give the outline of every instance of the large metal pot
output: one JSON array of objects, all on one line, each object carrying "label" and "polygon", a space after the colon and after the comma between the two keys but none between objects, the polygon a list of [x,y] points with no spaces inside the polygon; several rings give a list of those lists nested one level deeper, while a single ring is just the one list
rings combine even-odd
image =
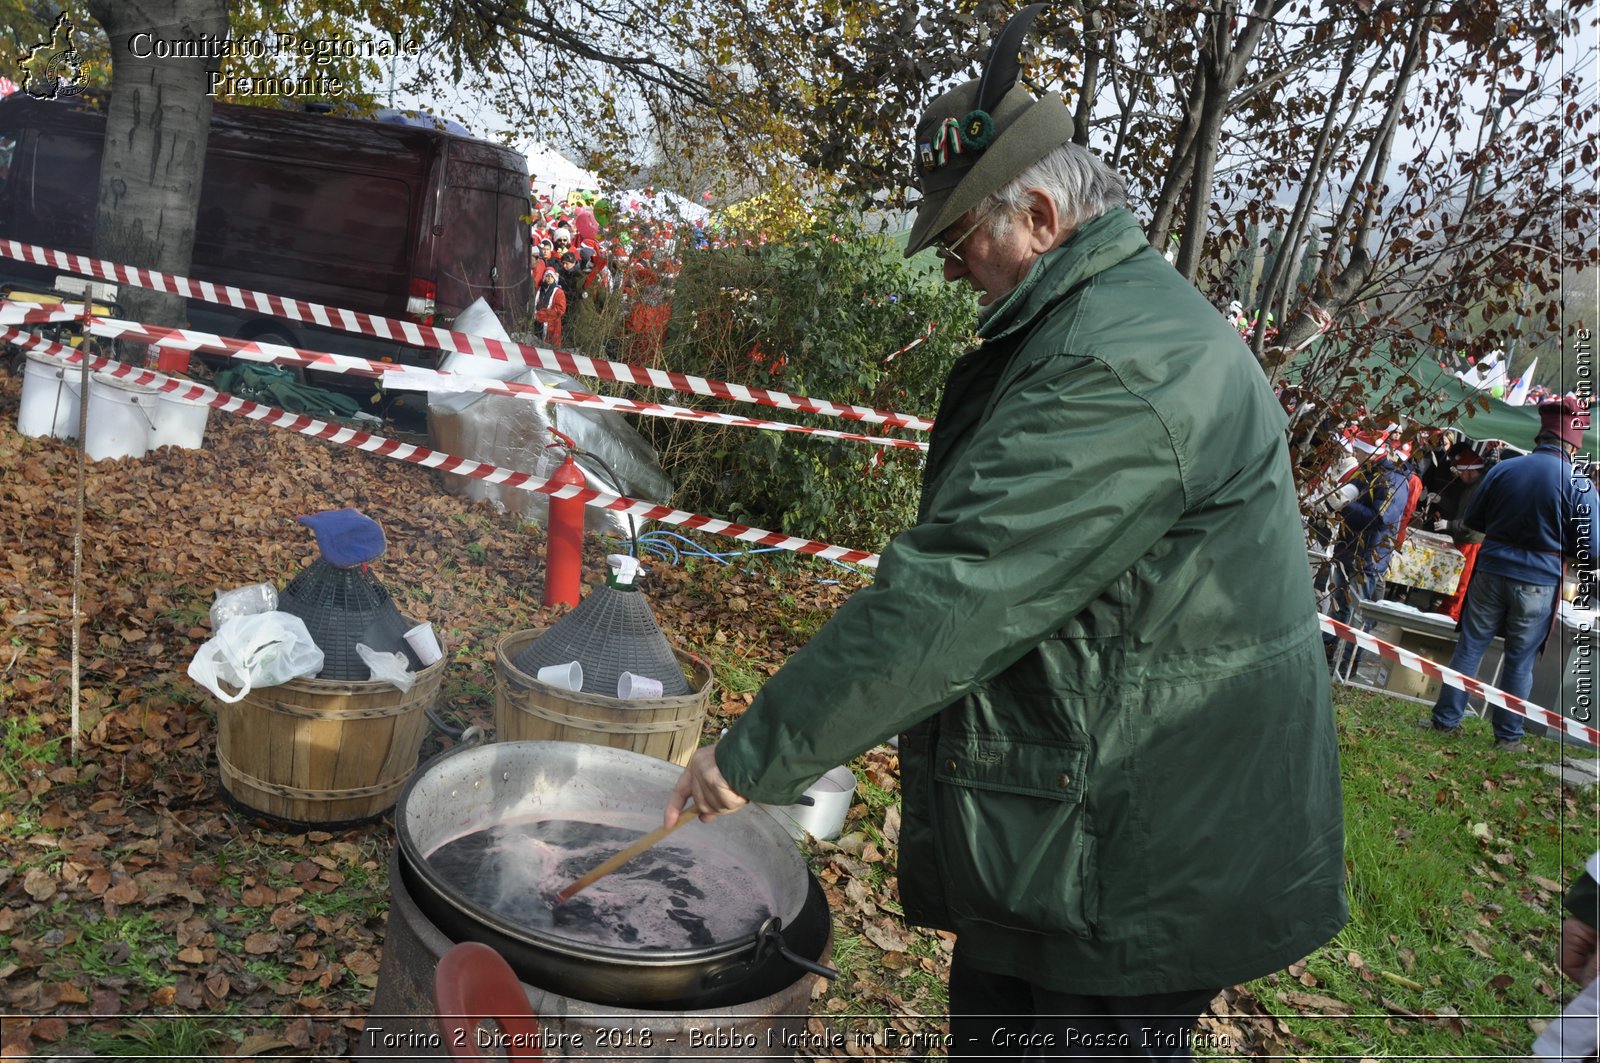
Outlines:
[{"label": "large metal pot", "polygon": [[668,1009],[723,1007],[759,998],[795,982],[803,970],[832,975],[816,962],[828,943],[830,928],[826,902],[785,829],[757,806],[684,828],[682,834],[702,832],[695,845],[704,853],[718,854],[760,877],[773,900],[772,917],[747,934],[701,948],[645,950],[589,944],[508,919],[468,897],[431,866],[428,855],[448,841],[509,821],[532,819],[603,820],[647,830],[659,825],[661,808],[680,770],[676,765],[620,749],[560,741],[520,741],[459,748],[434,759],[414,776],[400,797],[396,819],[402,870],[407,886],[432,921],[454,940],[478,940],[497,948],[527,984],[600,1004]]}]

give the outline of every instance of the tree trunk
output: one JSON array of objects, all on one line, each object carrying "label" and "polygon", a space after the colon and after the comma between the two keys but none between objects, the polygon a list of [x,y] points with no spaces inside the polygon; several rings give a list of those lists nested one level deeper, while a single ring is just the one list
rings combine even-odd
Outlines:
[{"label": "tree trunk", "polygon": [[[205,36],[217,39],[228,35],[227,0],[89,0],[89,12],[109,35],[112,60],[112,95],[108,108],[93,251],[96,257],[134,266],[181,274],[189,272],[212,107],[207,80],[219,61],[211,58],[139,57],[131,45],[134,34],[147,33],[155,40],[191,40]],[[183,325],[186,316],[182,297],[124,285],[117,298],[128,319],[166,326]]]}]

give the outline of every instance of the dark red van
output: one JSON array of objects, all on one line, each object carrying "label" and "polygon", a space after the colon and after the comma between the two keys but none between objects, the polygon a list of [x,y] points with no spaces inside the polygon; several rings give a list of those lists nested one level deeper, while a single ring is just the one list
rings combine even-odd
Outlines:
[{"label": "dark red van", "polygon": [[[385,316],[444,324],[481,295],[509,327],[523,316],[530,293],[527,162],[510,148],[439,130],[313,113],[218,103],[214,106],[190,273],[191,277]],[[0,101],[0,237],[86,255],[91,250],[105,121],[103,96],[37,100],[18,92]],[[197,329],[374,357],[377,343],[247,311],[191,301],[190,320]],[[0,282],[49,283],[58,272],[0,258]],[[404,360],[432,364],[428,355],[409,351]]]}]

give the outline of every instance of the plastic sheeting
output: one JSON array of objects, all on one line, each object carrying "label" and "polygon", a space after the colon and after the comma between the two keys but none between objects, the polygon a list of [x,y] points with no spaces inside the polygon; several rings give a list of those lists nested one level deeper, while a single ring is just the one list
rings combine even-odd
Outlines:
[{"label": "plastic sheeting", "polygon": [[[589,488],[662,503],[669,501],[674,486],[661,468],[655,451],[621,415],[611,411],[588,410],[532,398],[455,392],[430,394],[428,420],[431,447],[443,452],[549,478],[565,458],[564,450],[549,445],[558,442],[550,427],[572,438],[581,450],[598,458],[621,482],[613,482],[605,467],[583,455],[577,459]],[[489,500],[495,507],[542,524],[548,521],[548,495],[445,472],[444,481],[448,493],[474,500]],[[572,378],[506,361],[456,352],[447,355],[439,367],[453,373],[568,390],[591,390]],[[456,317],[453,330],[503,340],[510,338],[488,305],[481,298]],[[625,536],[631,532],[626,517],[593,506],[586,508],[586,531]]]}]

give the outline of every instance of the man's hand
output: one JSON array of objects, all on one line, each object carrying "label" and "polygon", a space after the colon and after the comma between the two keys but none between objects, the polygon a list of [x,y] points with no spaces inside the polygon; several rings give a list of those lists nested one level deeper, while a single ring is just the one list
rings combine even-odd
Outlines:
[{"label": "man's hand", "polygon": [[674,786],[663,816],[663,825],[669,827],[676,823],[688,799],[692,797],[700,819],[709,820],[719,815],[735,811],[749,802],[730,787],[717,766],[712,745],[698,749]]},{"label": "man's hand", "polygon": [[1443,532],[1447,530],[1450,522],[1447,520],[1442,519],[1434,522],[1433,529],[1438,532]]},{"label": "man's hand", "polygon": [[1597,949],[1597,941],[1600,937],[1595,928],[1577,918],[1569,917],[1563,921],[1558,965],[1563,974],[1581,985],[1588,985],[1600,972],[1600,953]]}]

